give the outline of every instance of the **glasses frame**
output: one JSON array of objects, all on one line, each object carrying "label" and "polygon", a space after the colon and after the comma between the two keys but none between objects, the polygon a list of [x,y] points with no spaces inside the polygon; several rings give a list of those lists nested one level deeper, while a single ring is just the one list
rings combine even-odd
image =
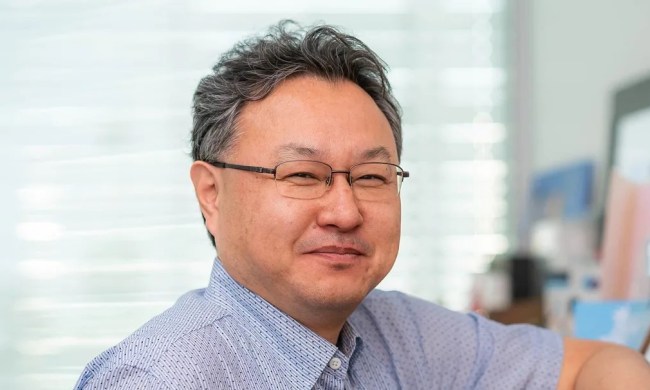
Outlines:
[{"label": "glasses frame", "polygon": [[371,163],[388,165],[398,168],[396,172],[397,176],[401,176],[402,179],[398,188],[397,195],[399,195],[401,191],[401,185],[404,178],[410,177],[410,173],[397,164],[375,161],[371,161],[352,165],[349,170],[336,170],[330,165],[321,161],[311,160],[291,160],[282,162],[278,164],[273,168],[228,163],[215,160],[201,160],[217,168],[230,169],[266,174],[272,174],[275,181],[279,180],[276,175],[278,166],[288,163],[295,162],[316,162],[328,166],[331,172],[329,178],[326,182],[326,189],[321,196],[325,194],[333,181],[332,178],[335,173],[346,174],[348,184],[353,188],[351,172],[355,167],[362,165]]}]

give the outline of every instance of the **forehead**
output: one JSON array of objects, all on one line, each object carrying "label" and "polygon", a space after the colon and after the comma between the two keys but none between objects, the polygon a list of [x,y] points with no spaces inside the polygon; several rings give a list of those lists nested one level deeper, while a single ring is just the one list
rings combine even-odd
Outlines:
[{"label": "forehead", "polygon": [[293,156],[325,159],[346,157],[360,159],[376,158],[397,162],[396,147],[391,128],[385,116],[370,96],[359,86],[347,80],[331,81],[309,76],[301,76],[284,81],[278,85],[272,93],[262,100],[250,102],[242,109],[238,122],[237,154],[253,153],[260,158],[289,159]]}]

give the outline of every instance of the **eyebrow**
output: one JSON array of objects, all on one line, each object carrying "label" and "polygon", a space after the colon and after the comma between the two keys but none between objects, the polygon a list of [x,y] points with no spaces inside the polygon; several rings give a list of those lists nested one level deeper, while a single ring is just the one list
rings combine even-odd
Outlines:
[{"label": "eyebrow", "polygon": [[384,147],[383,146],[379,146],[368,150],[363,153],[363,158],[366,160],[371,160],[375,159],[380,158],[384,160],[390,161],[391,157],[391,155],[389,151]]},{"label": "eyebrow", "polygon": [[[297,158],[317,158],[321,156],[321,152],[318,149],[295,143],[289,143],[280,146],[277,150],[277,154],[279,158],[278,162],[285,161]],[[375,160],[379,159],[380,160],[391,161],[391,154],[385,146],[380,146],[363,151],[360,158],[365,161]]]},{"label": "eyebrow", "polygon": [[277,150],[277,154],[281,160],[278,161],[284,161],[298,157],[303,158],[307,157],[312,158],[319,154],[317,150],[313,148],[295,143],[289,143],[280,146]]}]

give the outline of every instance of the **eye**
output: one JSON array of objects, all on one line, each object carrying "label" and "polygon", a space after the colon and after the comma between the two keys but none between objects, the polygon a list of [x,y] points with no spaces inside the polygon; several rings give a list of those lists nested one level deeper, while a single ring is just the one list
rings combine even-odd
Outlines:
[{"label": "eye", "polygon": [[389,179],[385,176],[377,174],[365,174],[354,179],[354,183],[359,185],[366,186],[378,186],[386,184],[389,182]]},{"label": "eye", "polygon": [[287,176],[287,178],[290,177],[308,179],[312,178],[314,179],[318,179],[314,173],[308,172],[294,172],[296,173],[291,173],[291,174]]},{"label": "eye", "polygon": [[292,184],[299,185],[314,185],[319,184],[322,180],[318,175],[312,172],[304,171],[299,171],[297,172],[292,172],[288,174],[281,178],[281,180]]}]

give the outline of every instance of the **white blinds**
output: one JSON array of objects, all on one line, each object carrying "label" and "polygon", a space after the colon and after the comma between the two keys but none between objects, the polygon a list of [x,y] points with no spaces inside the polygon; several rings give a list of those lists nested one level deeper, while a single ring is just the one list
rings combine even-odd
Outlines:
[{"label": "white blinds", "polygon": [[183,292],[206,285],[213,254],[201,223],[188,177],[188,136],[191,125],[190,108],[193,89],[221,54],[235,41],[284,17],[308,23],[319,21],[340,25],[359,36],[387,61],[397,97],[404,107],[404,165],[413,175],[403,186],[403,240],[397,266],[381,287],[402,290],[461,309],[467,304],[470,273],[480,271],[492,254],[508,249],[508,132],[503,124],[506,107],[505,37],[506,0],[368,1],[238,1],[225,4],[213,1],[12,1],[0,2],[0,40],[3,56],[0,66],[0,248],[0,389],[69,389],[89,358],[127,335],[153,315],[168,306]]}]

